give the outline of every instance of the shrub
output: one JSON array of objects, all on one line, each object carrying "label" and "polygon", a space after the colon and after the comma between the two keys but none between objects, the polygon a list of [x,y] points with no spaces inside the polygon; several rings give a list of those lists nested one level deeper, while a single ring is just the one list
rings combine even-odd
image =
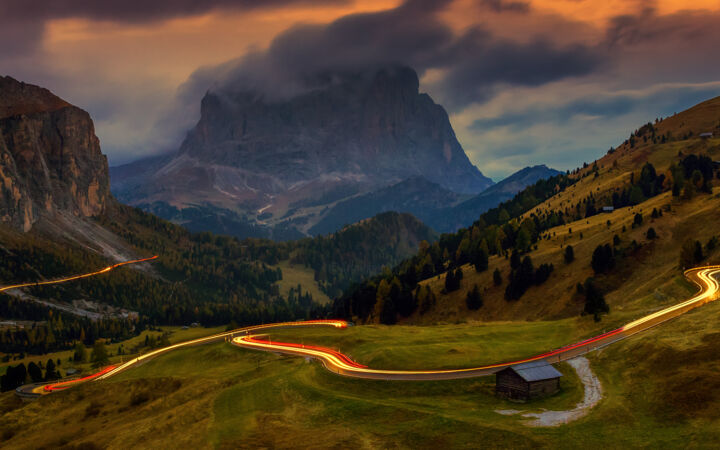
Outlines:
[{"label": "shrub", "polygon": [[568,245],[565,249],[564,256],[565,262],[569,264],[569,263],[573,262],[575,258],[574,255],[574,250],[572,246]]},{"label": "shrub", "polygon": [[605,273],[612,269],[615,264],[615,260],[612,247],[608,244],[603,245],[599,245],[594,251],[592,256],[591,265],[596,274]]},{"label": "shrub", "polygon": [[502,284],[502,277],[501,273],[497,267],[493,273],[493,281],[496,286],[498,286]]},{"label": "shrub", "polygon": [[588,314],[594,314],[596,321],[599,320],[600,313],[609,313],[609,308],[600,289],[596,286],[594,280],[591,278],[587,278],[585,282],[583,288],[586,299],[585,302],[584,312]]},{"label": "shrub", "polygon": [[475,284],[472,290],[467,293],[466,302],[468,309],[472,310],[476,310],[483,306],[483,300],[477,284]]}]

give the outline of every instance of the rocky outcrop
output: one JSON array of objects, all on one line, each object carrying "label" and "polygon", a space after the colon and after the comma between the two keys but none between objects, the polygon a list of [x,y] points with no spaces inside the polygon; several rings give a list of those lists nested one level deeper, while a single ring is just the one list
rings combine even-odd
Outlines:
[{"label": "rocky outcrop", "polygon": [[[456,138],[445,110],[427,95],[419,92],[418,77],[412,69],[404,66],[349,73],[329,73],[316,75],[304,82],[306,89],[292,98],[272,99],[243,90],[243,86],[227,86],[209,91],[201,102],[201,119],[184,141],[178,153],[152,174],[147,176],[145,183],[129,182],[125,176],[113,182],[115,193],[121,200],[137,205],[151,205],[161,202],[180,208],[209,205],[235,211],[263,225],[272,225],[291,220],[306,232],[322,218],[324,208],[351,196],[375,191],[413,177],[421,177],[447,190],[461,194],[477,194],[493,184],[469,160]],[[139,173],[136,164],[123,172]]]},{"label": "rocky outcrop", "polygon": [[41,215],[61,211],[84,217],[98,215],[104,210],[110,199],[109,181],[107,160],[101,152],[98,138],[95,136],[93,123],[88,113],[64,101],[45,89],[20,82],[10,77],[0,77],[0,221],[27,232]]},{"label": "rocky outcrop", "polygon": [[270,192],[330,174],[385,185],[418,175],[453,191],[463,193],[478,193],[492,184],[469,160],[455,137],[446,112],[426,94],[420,94],[417,74],[410,68],[393,68],[359,74],[335,74],[317,82],[321,87],[287,101],[271,103],[251,93],[227,91],[209,92],[202,101],[201,120],[182,145],[179,155],[210,164],[239,168],[246,174],[242,179],[248,187]]}]

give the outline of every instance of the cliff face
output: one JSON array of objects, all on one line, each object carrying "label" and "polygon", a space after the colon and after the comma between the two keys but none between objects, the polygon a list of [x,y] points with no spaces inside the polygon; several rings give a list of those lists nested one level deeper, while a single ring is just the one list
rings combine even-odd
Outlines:
[{"label": "cliff face", "polygon": [[107,160],[101,152],[98,138],[95,136],[93,123],[88,113],[67,103],[43,88],[19,82],[9,77],[0,77],[0,221],[27,232],[42,214],[64,211],[83,217],[93,216],[101,213],[108,203],[110,196]]},{"label": "cliff face", "polygon": [[445,111],[427,95],[418,93],[418,77],[410,68],[393,68],[359,74],[334,74],[316,82],[320,87],[286,101],[270,102],[245,92],[209,92],[202,101],[200,121],[181,147],[180,153],[203,162],[242,169],[248,175],[245,179],[250,187],[271,190],[283,189],[293,184],[329,174],[386,185],[413,176],[421,176],[446,188],[461,193],[478,193],[493,183],[471,164],[456,138]]},{"label": "cliff face", "polygon": [[[144,160],[115,171],[118,178],[113,181],[116,196],[123,201],[152,210],[202,208],[202,215],[213,215],[212,208],[222,208],[226,215],[235,212],[250,224],[271,228],[288,227],[307,233],[337,201],[375,191],[419,176],[456,194],[476,194],[493,184],[469,160],[456,138],[446,112],[427,95],[419,93],[418,77],[412,69],[402,66],[361,72],[316,74],[305,81],[305,90],[290,98],[268,98],[246,90],[241,86],[228,86],[208,92],[202,101],[200,121],[189,133],[178,152],[151,173],[143,173],[149,162]],[[349,218],[338,218],[338,223],[352,223]],[[141,174],[130,178],[123,173]]]}]

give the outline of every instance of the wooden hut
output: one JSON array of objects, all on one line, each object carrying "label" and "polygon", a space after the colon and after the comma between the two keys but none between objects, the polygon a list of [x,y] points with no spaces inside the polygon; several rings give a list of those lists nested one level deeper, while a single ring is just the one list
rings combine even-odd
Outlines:
[{"label": "wooden hut", "polygon": [[535,361],[531,362],[513,365],[496,373],[496,393],[501,396],[512,400],[525,401],[532,399],[551,395],[555,393],[559,390],[559,381],[562,374],[551,365],[544,361]]}]

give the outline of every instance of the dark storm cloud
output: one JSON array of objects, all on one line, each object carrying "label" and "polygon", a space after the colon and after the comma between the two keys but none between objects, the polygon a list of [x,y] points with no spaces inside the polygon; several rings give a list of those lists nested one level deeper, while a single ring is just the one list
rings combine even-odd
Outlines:
[{"label": "dark storm cloud", "polygon": [[295,27],[277,36],[266,51],[253,53],[215,68],[203,68],[191,77],[184,90],[194,92],[206,89],[214,79],[216,87],[259,91],[269,96],[284,97],[302,91],[306,80],[318,72],[366,69],[381,65],[402,64],[415,68],[420,74],[429,69],[442,69],[446,74],[441,81],[431,86],[448,108],[459,110],[471,103],[485,100],[498,84],[534,86],[568,77],[587,74],[602,64],[602,56],[597,48],[580,45],[564,47],[539,39],[519,43],[497,38],[478,26],[457,35],[438,15],[451,1],[426,1],[408,1],[397,8],[381,12],[349,15],[326,25],[308,25]]},{"label": "dark storm cloud", "polygon": [[489,9],[496,12],[510,12],[525,13],[529,12],[530,8],[529,3],[520,1],[494,0],[481,0],[480,3]]},{"label": "dark storm cloud", "polygon": [[[58,18],[78,17],[99,20],[106,20],[118,22],[145,22],[206,13],[217,9],[240,10],[281,7],[285,5],[319,3],[310,0],[151,0],[4,0],[0,4],[0,16],[4,21],[21,20],[44,20]],[[329,4],[346,4],[349,0],[321,0],[320,3]]]},{"label": "dark storm cloud", "polygon": [[622,95],[608,98],[585,98],[551,108],[544,106],[506,114],[491,118],[477,119],[470,125],[470,129],[481,132],[501,127],[508,127],[515,128],[532,126],[539,123],[563,123],[578,115],[582,115],[598,117],[605,117],[622,115],[632,110],[637,103],[644,100],[628,96]]},{"label": "dark storm cloud", "polygon": [[477,28],[468,32],[458,41],[450,52],[450,70],[447,76],[435,86],[442,92],[445,103],[452,109],[464,107],[471,103],[483,102],[491,96],[494,88],[501,85],[535,86],[570,77],[590,74],[603,64],[603,52],[599,48],[582,45],[559,47],[546,40],[537,40],[526,43],[518,43],[496,39]]},{"label": "dark storm cloud", "polygon": [[705,100],[720,95],[720,85],[716,83],[711,83],[706,86],[681,85],[677,86],[671,85],[646,92],[639,92],[634,94],[603,96],[598,95],[586,97],[552,107],[544,105],[501,115],[496,117],[479,119],[473,121],[469,128],[474,131],[480,133],[490,131],[496,128],[508,127],[514,131],[540,124],[566,124],[575,117],[581,116],[590,117],[603,120],[617,118],[633,112],[648,111],[649,115],[644,119],[651,122],[656,118],[665,117],[686,109]]},{"label": "dark storm cloud", "polygon": [[[125,23],[145,23],[206,13],[219,10],[246,11],[250,10],[276,8],[291,5],[299,5],[319,2],[310,0],[122,0],[0,0],[0,42],[4,43],[0,48],[0,58],[13,58],[19,55],[29,55],[36,51],[43,37],[46,22],[54,19],[79,18]],[[324,4],[346,4],[351,0],[319,0]]]},{"label": "dark storm cloud", "polygon": [[452,30],[435,16],[452,1],[422,0],[409,1],[397,8],[381,12],[354,14],[343,17],[327,25],[301,25],[293,27],[277,36],[266,51],[251,52],[242,57],[217,66],[199,68],[180,89],[180,97],[195,102],[200,93],[204,93],[207,89],[257,91],[271,98],[283,98],[294,95],[309,88],[308,82],[321,72],[365,70],[380,65],[404,64],[409,65],[421,71],[438,63],[442,54],[455,42]]}]

